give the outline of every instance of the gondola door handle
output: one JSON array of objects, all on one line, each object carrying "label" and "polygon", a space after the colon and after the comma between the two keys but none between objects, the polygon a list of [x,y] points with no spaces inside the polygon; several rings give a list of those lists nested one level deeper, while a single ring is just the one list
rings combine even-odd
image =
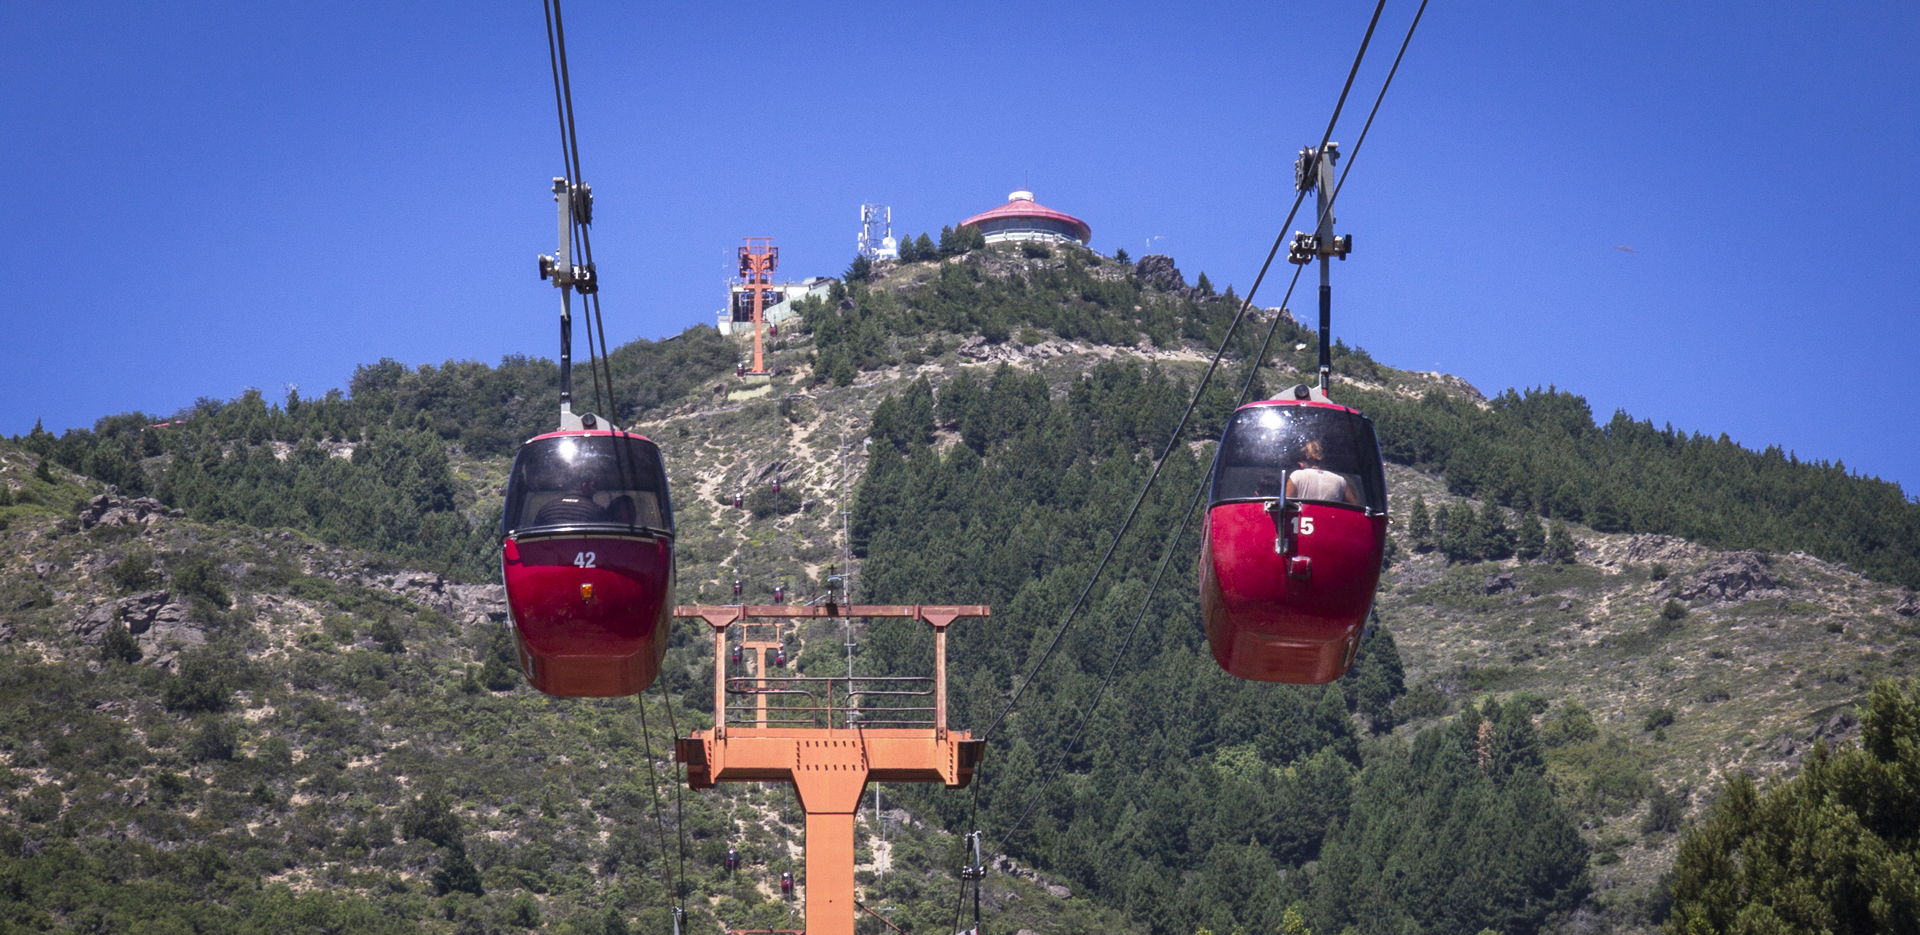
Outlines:
[{"label": "gondola door handle", "polygon": [[1266,512],[1272,517],[1276,535],[1274,547],[1275,554],[1288,555],[1296,551],[1291,518],[1298,513],[1298,506],[1282,498],[1267,502]]}]

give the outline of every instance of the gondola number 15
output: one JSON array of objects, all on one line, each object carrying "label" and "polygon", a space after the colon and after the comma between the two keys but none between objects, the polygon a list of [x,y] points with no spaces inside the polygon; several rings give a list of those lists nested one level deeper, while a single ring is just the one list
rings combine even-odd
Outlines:
[{"label": "gondola number 15", "polygon": [[576,557],[573,562],[576,567],[583,568],[595,568],[596,553],[589,551],[577,553]]},{"label": "gondola number 15", "polygon": [[1314,530],[1314,518],[1310,516],[1294,516],[1292,523],[1294,532],[1301,535],[1312,534]]}]

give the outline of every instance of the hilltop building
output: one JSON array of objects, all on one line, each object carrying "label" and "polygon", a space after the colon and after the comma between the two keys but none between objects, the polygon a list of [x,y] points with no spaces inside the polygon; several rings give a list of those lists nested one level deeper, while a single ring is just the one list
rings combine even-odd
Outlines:
[{"label": "hilltop building", "polygon": [[1016,191],[1009,194],[1007,203],[963,220],[960,226],[975,226],[982,232],[987,243],[1006,241],[1040,241],[1086,245],[1090,239],[1090,226],[1078,218],[1038,204],[1031,191]]}]

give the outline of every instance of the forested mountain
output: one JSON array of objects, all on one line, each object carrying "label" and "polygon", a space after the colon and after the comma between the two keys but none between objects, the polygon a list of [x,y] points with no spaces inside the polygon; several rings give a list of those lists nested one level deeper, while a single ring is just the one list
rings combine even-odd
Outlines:
[{"label": "forested mountain", "polygon": [[[1260,397],[1311,372],[1314,336],[1286,316],[1260,311],[1246,324],[1090,601],[997,732],[973,790],[886,787],[884,815],[862,822],[863,898],[920,935],[954,923],[955,832],[983,829],[997,857],[986,895],[990,930],[1078,931],[1629,932],[1663,924],[1679,832],[1717,806],[1728,779],[1794,775],[1813,741],[1845,743],[1859,729],[1850,709],[1876,678],[1911,674],[1920,509],[1895,486],[1828,464],[1655,428],[1621,413],[1598,425],[1583,399],[1552,388],[1483,396],[1455,378],[1395,370],[1337,343],[1335,396],[1373,414],[1389,458],[1395,549],[1356,672],[1326,689],[1239,682],[1217,670],[1197,625],[1194,528],[1173,540],[1243,384]],[[520,685],[501,627],[494,548],[506,464],[519,440],[551,427],[558,369],[542,359],[411,367],[383,360],[321,398],[207,400],[164,419],[131,412],[58,437],[37,431],[0,444],[0,690],[7,698],[0,736],[0,927],[244,931],[664,931],[664,894],[679,862],[671,801],[656,812],[648,778],[669,749],[664,701],[556,702]],[[992,604],[994,616],[953,631],[955,723],[983,731],[1039,661],[1161,451],[1240,302],[1154,256],[1135,264],[1075,249],[979,245],[954,233],[906,262],[859,266],[776,340],[771,392],[732,380],[741,345],[707,327],[615,349],[610,404],[577,372],[575,397],[658,440],[674,481],[682,601],[765,600],[776,583],[806,595],[850,562],[860,599]],[[729,786],[684,797],[692,926],[786,927],[789,915],[770,883],[796,856],[798,826],[788,791]],[[848,633],[822,625],[795,634],[801,672],[864,671],[912,674],[928,665],[930,639],[916,627],[881,623]],[[677,634],[663,677],[684,734],[711,698],[711,653],[689,626]],[[1731,932],[1717,908],[1687,909],[1718,879],[1699,856],[1681,860],[1678,920]],[[1250,367],[1269,324],[1279,353]],[[740,875],[718,867],[729,843],[743,851]]]}]

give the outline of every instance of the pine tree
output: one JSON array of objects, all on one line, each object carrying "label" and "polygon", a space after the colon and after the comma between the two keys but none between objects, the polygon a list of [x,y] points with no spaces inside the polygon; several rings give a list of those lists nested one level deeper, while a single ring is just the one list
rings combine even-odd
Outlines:
[{"label": "pine tree", "polygon": [[1546,541],[1545,556],[1549,563],[1568,564],[1575,562],[1576,545],[1566,525],[1563,521],[1557,519],[1552,522]]},{"label": "pine tree", "polygon": [[1505,512],[1489,495],[1483,502],[1478,518],[1481,543],[1481,554],[1488,560],[1501,560],[1511,556],[1514,549],[1514,536],[1506,522]]},{"label": "pine tree", "polygon": [[1210,281],[1205,272],[1201,272],[1198,277],[1194,288],[1197,295],[1204,297],[1211,297],[1215,294],[1214,289]]},{"label": "pine tree", "polygon": [[1481,535],[1475,512],[1467,502],[1463,500],[1454,503],[1447,511],[1446,528],[1439,547],[1451,562],[1463,563],[1480,559]]},{"label": "pine tree", "polygon": [[863,255],[857,255],[843,275],[846,282],[866,283],[870,278],[872,266],[871,260]]},{"label": "pine tree", "polygon": [[1120,248],[1115,251],[1113,257],[1116,262],[1122,264],[1131,264],[1131,258],[1124,248]]},{"label": "pine tree", "polygon": [[914,248],[918,260],[924,261],[936,259],[939,255],[935,244],[928,234],[923,232],[915,239]]},{"label": "pine tree", "polygon": [[1519,557],[1530,561],[1539,557],[1545,549],[1546,534],[1537,514],[1530,509],[1522,511],[1517,533],[1516,552]]},{"label": "pine tree", "polygon": [[1418,551],[1424,552],[1433,549],[1433,529],[1428,507],[1422,495],[1416,494],[1409,514],[1408,531],[1414,547]]},{"label": "pine tree", "polygon": [[[1831,752],[1822,741],[1805,761],[1800,776],[1760,791],[1750,778],[1738,773],[1717,798],[1705,819],[1683,836],[1674,868],[1673,911],[1665,931],[1677,935],[1696,933],[1822,931],[1841,935],[1920,930],[1920,885],[1916,885],[1915,868],[1920,859],[1914,816],[1920,814],[1920,786],[1911,781],[1920,769],[1920,682],[1908,680],[1875,683],[1861,714],[1860,747],[1847,744]],[[1678,827],[1681,802],[1669,802],[1649,822],[1663,828]]]}]

